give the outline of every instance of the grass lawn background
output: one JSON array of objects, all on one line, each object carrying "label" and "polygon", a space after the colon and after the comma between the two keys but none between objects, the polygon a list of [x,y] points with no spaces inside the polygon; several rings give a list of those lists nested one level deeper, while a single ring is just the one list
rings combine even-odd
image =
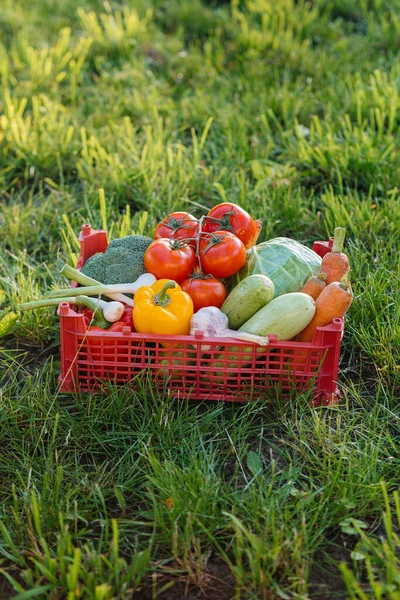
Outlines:
[{"label": "grass lawn background", "polygon": [[[214,4],[191,0],[100,2],[93,0],[2,0],[0,18],[0,402],[0,597],[100,600],[142,598],[276,599],[336,598],[398,600],[400,592],[398,523],[400,354],[399,261],[400,235],[399,169],[400,69],[400,5],[386,0],[251,1]],[[336,408],[311,409],[305,396],[294,396],[289,403],[273,397],[245,406],[177,402],[157,395],[146,381],[137,391],[111,388],[99,397],[56,395],[59,365],[57,317],[52,309],[21,314],[13,325],[9,312],[20,302],[32,300],[63,280],[58,272],[65,260],[73,264],[77,249],[75,234],[86,221],[96,228],[106,226],[113,237],[134,231],[149,234],[163,214],[179,207],[197,213],[223,199],[234,201],[264,220],[263,239],[284,235],[309,244],[315,239],[327,239],[337,224],[346,226],[355,298],[347,321],[341,364],[342,401]]]}]

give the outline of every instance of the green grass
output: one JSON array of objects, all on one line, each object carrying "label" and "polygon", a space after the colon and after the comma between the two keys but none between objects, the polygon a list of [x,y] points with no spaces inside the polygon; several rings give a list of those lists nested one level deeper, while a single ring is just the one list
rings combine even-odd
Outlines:
[{"label": "green grass", "polygon": [[[400,226],[399,175],[400,71],[398,63],[400,16],[399,3],[382,0],[211,2],[184,0],[124,2],[4,0],[0,30],[0,598],[106,600],[140,598],[181,598],[188,592],[212,599],[337,598],[392,600],[399,598],[398,558],[400,401]],[[66,396],[55,392],[59,366],[58,320],[52,309],[15,316],[18,302],[32,300],[62,279],[58,272],[64,262],[74,262],[78,249],[75,234],[86,221],[96,228],[107,225],[112,237],[135,231],[150,234],[162,214],[181,207],[196,213],[226,198],[240,204],[264,221],[263,239],[284,234],[306,243],[329,236],[335,226],[346,225],[355,299],[347,321],[341,364],[342,402],[336,407],[314,410],[303,395],[286,402],[270,397],[245,406],[201,405],[173,400],[154,390],[146,378],[138,378],[135,389],[110,387],[99,396]]]}]

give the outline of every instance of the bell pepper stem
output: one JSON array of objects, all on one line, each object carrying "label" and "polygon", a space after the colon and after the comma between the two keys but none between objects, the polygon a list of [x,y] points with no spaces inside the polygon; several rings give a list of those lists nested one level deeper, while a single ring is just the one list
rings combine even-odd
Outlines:
[{"label": "bell pepper stem", "polygon": [[164,307],[169,305],[171,300],[169,295],[167,295],[167,290],[172,289],[176,287],[176,283],[174,281],[170,280],[164,284],[164,285],[160,292],[154,295],[153,298],[153,302],[155,305]]}]

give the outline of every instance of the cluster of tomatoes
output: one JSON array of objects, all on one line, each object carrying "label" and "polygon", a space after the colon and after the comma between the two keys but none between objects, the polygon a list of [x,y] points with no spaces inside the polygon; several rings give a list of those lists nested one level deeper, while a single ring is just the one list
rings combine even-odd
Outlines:
[{"label": "cluster of tomatoes", "polygon": [[260,220],[254,220],[252,216],[236,204],[222,203],[209,210],[208,214],[198,219],[186,212],[174,212],[164,218],[157,226],[154,233],[154,240],[145,253],[144,262],[146,271],[153,274],[157,279],[170,279],[176,281],[186,293],[190,295],[193,301],[195,311],[206,306],[221,306],[226,298],[226,288],[222,280],[231,276],[241,269],[246,260],[246,250],[252,247],[257,241],[262,225]]}]

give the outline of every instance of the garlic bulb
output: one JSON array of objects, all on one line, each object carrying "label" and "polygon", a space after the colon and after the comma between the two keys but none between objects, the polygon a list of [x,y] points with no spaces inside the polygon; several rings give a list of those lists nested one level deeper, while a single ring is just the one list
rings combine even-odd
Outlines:
[{"label": "garlic bulb", "polygon": [[193,336],[196,330],[202,331],[206,337],[215,337],[216,331],[226,329],[228,328],[228,317],[216,307],[210,306],[202,308],[192,316],[190,323],[190,332]]},{"label": "garlic bulb", "polygon": [[[211,337],[232,338],[259,344],[261,346],[267,346],[269,343],[269,338],[232,330],[228,328],[229,323],[228,318],[223,312],[216,307],[211,306],[202,308],[192,316],[190,323],[190,332],[192,336],[197,331],[202,331],[205,337]],[[211,345],[205,344],[201,344],[201,350],[206,353],[211,349]]]},{"label": "garlic bulb", "polygon": [[108,321],[112,323],[119,321],[123,314],[126,307],[119,301],[115,301],[107,302],[100,299],[97,301],[103,310],[104,318]]}]

